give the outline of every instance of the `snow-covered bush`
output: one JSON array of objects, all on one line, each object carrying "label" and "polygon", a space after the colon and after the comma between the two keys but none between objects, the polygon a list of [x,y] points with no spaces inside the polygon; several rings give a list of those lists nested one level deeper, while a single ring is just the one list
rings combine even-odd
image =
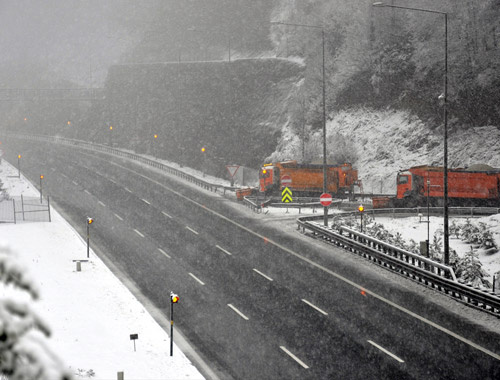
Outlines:
[{"label": "snow-covered bush", "polygon": [[12,380],[59,380],[70,379],[71,375],[57,357],[46,344],[46,337],[50,336],[50,329],[31,307],[30,302],[39,298],[39,292],[35,284],[7,247],[0,246],[0,286],[2,290],[0,298],[0,375]]},{"label": "snow-covered bush", "polygon": [[460,225],[455,221],[457,220],[452,220],[451,226],[450,224],[449,227],[449,232],[450,236],[453,235],[458,239],[460,236],[461,229]]},{"label": "snow-covered bush", "polygon": [[5,189],[4,189],[2,180],[0,178],[0,201],[4,200],[8,200],[9,198],[9,196]]},{"label": "snow-covered bush", "polygon": [[473,286],[484,286],[490,288],[491,286],[490,282],[484,278],[488,275],[482,268],[482,264],[479,260],[477,251],[471,246],[471,249],[461,258],[459,258],[456,264],[455,271],[457,278],[462,280],[467,283],[471,284]]},{"label": "snow-covered bush", "polygon": [[498,248],[491,232],[485,223],[479,221],[479,225],[477,226],[471,223],[470,219],[467,219],[466,223],[460,227],[460,235],[461,239],[468,243],[473,245],[478,248],[481,248],[492,251],[498,251]]}]

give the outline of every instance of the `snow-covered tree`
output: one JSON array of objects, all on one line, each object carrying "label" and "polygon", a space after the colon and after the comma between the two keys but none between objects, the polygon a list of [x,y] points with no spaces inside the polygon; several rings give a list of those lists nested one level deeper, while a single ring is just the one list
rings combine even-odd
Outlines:
[{"label": "snow-covered tree", "polygon": [[71,379],[71,375],[56,355],[51,351],[46,342],[46,338],[50,336],[50,329],[46,322],[41,319],[29,304],[40,296],[36,285],[32,280],[25,269],[18,261],[8,248],[0,245],[0,286],[2,290],[0,298],[0,377],[5,377],[10,380],[58,380]]},{"label": "snow-covered tree", "polygon": [[474,286],[481,286],[492,287],[489,281],[485,279],[487,273],[482,269],[482,265],[479,259],[477,251],[471,246],[471,249],[460,260],[459,258],[457,262],[455,271],[457,278],[469,283]]}]

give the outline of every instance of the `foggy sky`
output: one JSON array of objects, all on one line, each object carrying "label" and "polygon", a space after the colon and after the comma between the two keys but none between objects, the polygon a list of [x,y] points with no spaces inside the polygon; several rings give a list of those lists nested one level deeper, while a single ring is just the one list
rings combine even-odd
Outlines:
[{"label": "foggy sky", "polygon": [[[0,22],[1,26],[0,41],[0,63],[2,70],[0,87],[11,87],[15,85],[22,87],[36,86],[37,76],[47,70],[55,75],[48,78],[52,82],[61,77],[76,82],[82,86],[89,86],[92,73],[94,87],[102,85],[106,69],[111,63],[116,62],[124,50],[133,43],[133,36],[128,40],[121,21],[134,11],[128,1],[112,0],[9,0],[0,1]],[[13,66],[23,74],[16,84],[11,71]],[[26,75],[27,69],[30,75]],[[32,74],[34,78],[28,78]]]}]

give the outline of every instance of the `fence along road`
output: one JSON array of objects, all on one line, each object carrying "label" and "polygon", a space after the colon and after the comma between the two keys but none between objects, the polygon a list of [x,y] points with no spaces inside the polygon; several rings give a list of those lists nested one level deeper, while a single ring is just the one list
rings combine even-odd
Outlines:
[{"label": "fence along road", "polygon": [[50,197],[43,198],[41,203],[39,197],[26,197],[22,195],[18,197],[12,197],[0,201],[0,222],[8,223],[27,222],[51,222],[50,205]]}]

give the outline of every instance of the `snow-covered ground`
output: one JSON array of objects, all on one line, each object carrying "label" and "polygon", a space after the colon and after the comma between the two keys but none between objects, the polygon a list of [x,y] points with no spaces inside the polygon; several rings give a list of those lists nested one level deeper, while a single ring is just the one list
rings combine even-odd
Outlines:
[{"label": "snow-covered ground", "polygon": [[[409,241],[412,239],[417,242],[427,240],[427,218],[425,214],[422,218],[417,216],[402,218],[396,218],[376,216],[375,221],[382,224],[387,230],[393,234],[400,233],[404,240]],[[492,253],[488,253],[484,250],[478,250],[480,261],[483,269],[487,271],[488,277],[485,278],[492,283],[492,275],[500,270],[500,252]],[[472,218],[469,219],[472,224],[477,225],[481,222],[484,223],[492,234],[498,247],[500,247],[500,214],[496,214],[488,217]],[[451,249],[455,250],[460,258],[467,252],[470,251],[470,245],[450,234],[449,244]],[[438,231],[443,231],[443,218],[431,216],[429,219],[429,232],[431,244],[434,234]],[[449,222],[450,226],[455,221],[457,225],[464,224],[468,218],[462,217],[450,217]]]},{"label": "snow-covered ground", "polygon": [[[52,330],[52,336],[49,340],[49,345],[77,378],[116,379],[118,372],[123,372],[125,379],[199,379],[203,377],[176,345],[170,358],[170,339],[167,334],[132,294],[112,273],[92,251],[89,262],[82,263],[82,270],[78,273],[74,260],[86,259],[86,244],[75,231],[56,211],[52,209],[52,222],[34,223],[30,222],[14,224],[0,223],[0,245],[7,246],[24,264],[40,290],[41,297],[34,305],[35,310],[47,321]],[[10,196],[39,196],[38,191],[24,178],[8,178],[17,175],[17,169],[2,161],[0,168],[0,178]],[[131,334],[138,334],[135,352],[133,341],[129,339]],[[1,286],[2,292],[0,297],[13,296]]]}]

